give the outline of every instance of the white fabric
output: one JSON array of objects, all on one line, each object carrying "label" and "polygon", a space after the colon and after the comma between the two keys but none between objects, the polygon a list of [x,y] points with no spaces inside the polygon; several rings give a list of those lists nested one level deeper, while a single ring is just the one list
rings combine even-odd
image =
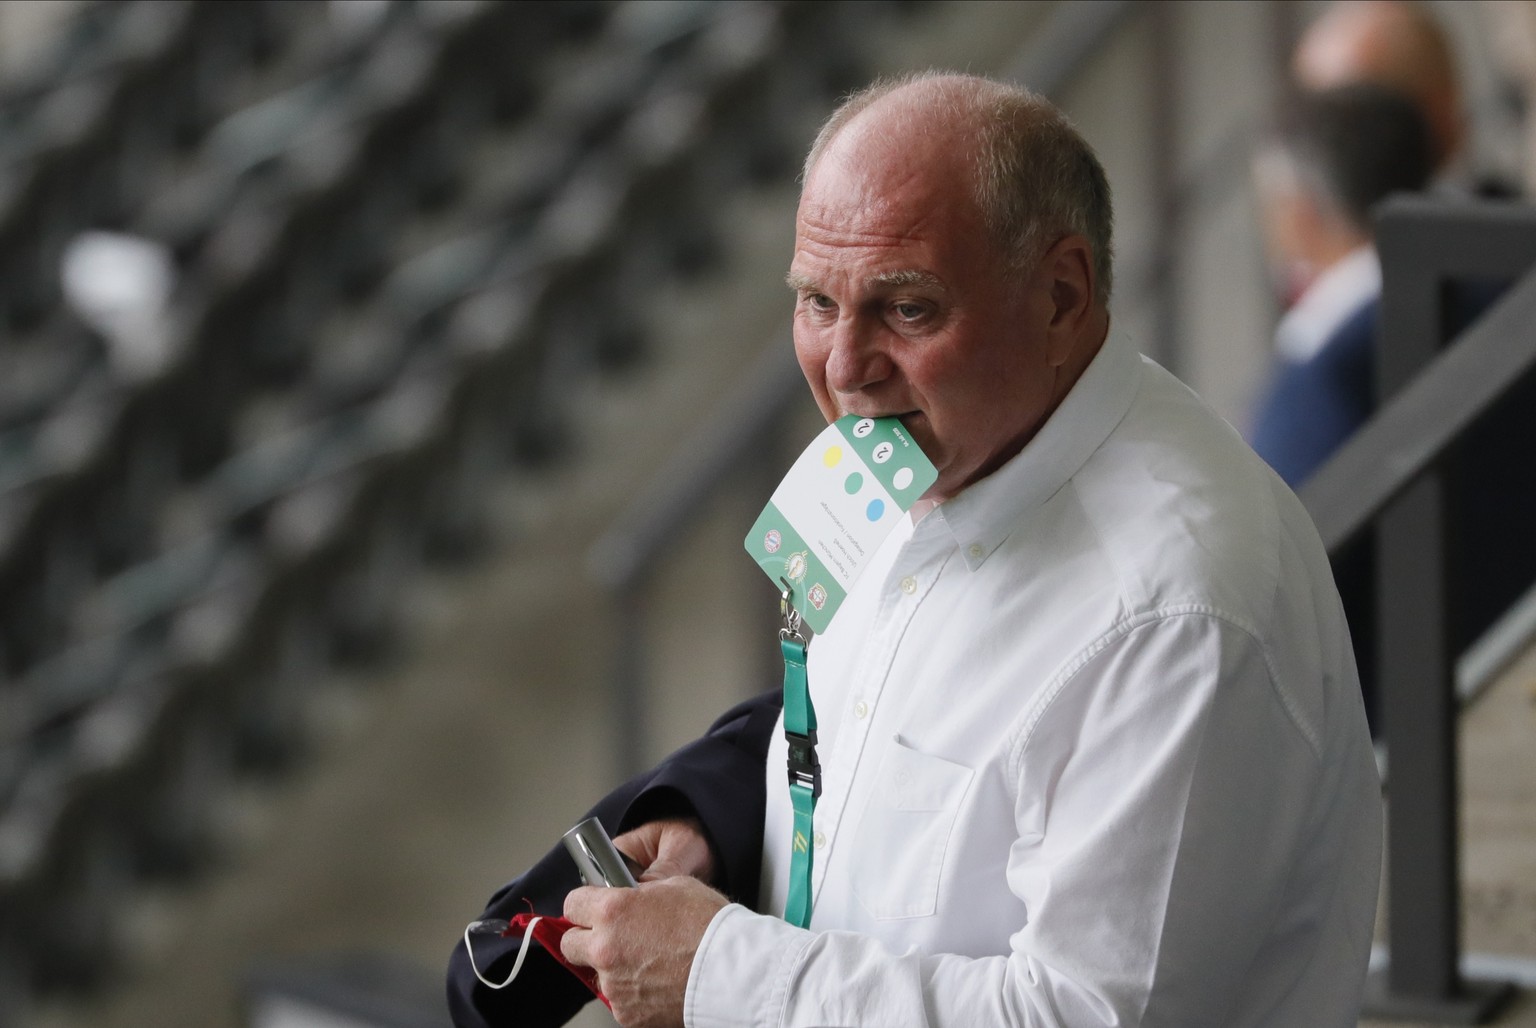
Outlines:
[{"label": "white fabric", "polygon": [[1367,302],[1380,295],[1382,279],[1379,259],[1374,247],[1367,245],[1356,249],[1320,274],[1285,314],[1276,329],[1276,347],[1281,357],[1293,363],[1304,363],[1316,355],[1344,322]]},{"label": "white fabric", "polygon": [[[828,630],[810,645],[809,679],[821,729],[825,791],[815,811],[815,905],[809,930],[732,905],[711,921],[689,978],[685,1017],[688,1026],[1214,1026],[1353,1027],[1371,942],[1380,856],[1380,793],[1351,653],[1325,554],[1300,503],[1221,420],[1163,370],[1112,340],[1035,439],[1006,466],[887,541]],[[783,912],[791,821],[780,736],[768,755],[763,910]]]}]

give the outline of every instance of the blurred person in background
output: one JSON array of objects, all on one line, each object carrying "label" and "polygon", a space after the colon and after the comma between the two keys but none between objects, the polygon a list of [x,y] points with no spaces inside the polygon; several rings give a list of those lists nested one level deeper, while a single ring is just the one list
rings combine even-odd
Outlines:
[{"label": "blurred person in background", "polygon": [[[1446,202],[1511,199],[1514,191],[1496,179],[1475,176],[1466,158],[1470,133],[1451,44],[1443,28],[1424,6],[1390,0],[1336,3],[1309,27],[1293,52],[1292,71],[1298,91],[1256,160],[1256,188],[1272,273],[1285,310],[1275,338],[1275,367],[1254,408],[1248,436],[1257,451],[1294,487],[1300,487],[1369,419],[1377,405],[1374,366],[1382,271],[1371,241],[1371,208],[1393,192],[1427,192]],[[1525,384],[1485,416],[1452,451],[1453,488],[1461,513],[1452,559],[1459,572],[1450,635],[1456,653],[1465,650],[1515,602],[1536,577],[1536,542],[1526,527],[1536,516],[1536,483],[1521,470],[1528,462],[1512,447],[1536,433],[1536,386]],[[1382,731],[1376,665],[1373,539],[1369,532],[1334,557],[1335,572],[1356,645],[1356,657],[1374,734]],[[1448,290],[1448,339],[1467,327],[1496,299],[1506,283],[1463,282]]]},{"label": "blurred person in background", "polygon": [[1413,103],[1397,91],[1363,82],[1316,92],[1295,94],[1281,105],[1275,128],[1257,151],[1254,176],[1268,258],[1277,287],[1290,302],[1276,332],[1276,371],[1259,404],[1250,439],[1257,451],[1293,487],[1299,486],[1368,418],[1373,408],[1373,344],[1382,275],[1373,240],[1372,209],[1391,194],[1420,192],[1432,178],[1436,159],[1428,126]]},{"label": "blurred person in background", "polygon": [[1275,287],[1285,313],[1276,333],[1276,371],[1257,405],[1250,441],[1292,487],[1298,487],[1367,419],[1375,404],[1371,347],[1381,286],[1380,266],[1372,244],[1371,208],[1394,192],[1420,192],[1434,184],[1444,196],[1507,195],[1507,190],[1487,182],[1473,186],[1464,163],[1469,131],[1452,46],[1443,28],[1424,6],[1399,0],[1347,0],[1330,7],[1304,31],[1292,54],[1293,91],[1279,106],[1275,127],[1259,148],[1255,176],[1262,228]]},{"label": "blurred person in background", "polygon": [[[1365,82],[1290,97],[1281,107],[1274,130],[1260,148],[1255,163],[1255,180],[1269,261],[1278,286],[1295,294],[1277,329],[1275,367],[1257,406],[1249,438],[1256,451],[1294,488],[1306,481],[1370,416],[1374,408],[1374,346],[1381,288],[1381,269],[1373,243],[1371,209],[1390,194],[1421,191],[1433,175],[1436,154],[1426,122],[1410,99],[1395,90]],[[1360,539],[1333,557],[1333,566],[1356,647],[1356,659],[1373,729],[1379,722],[1372,625],[1372,549],[1369,539]]]},{"label": "blurred person in background", "polygon": [[[598,812],[644,872],[639,889],[575,888],[575,868],[560,849],[494,896],[483,917],[508,919],[529,908],[570,919],[560,951],[577,966],[590,966],[622,1025],[1203,1024],[1353,1028],[1373,931],[1380,853],[1380,794],[1342,613],[1317,533],[1297,500],[1193,393],[1109,331],[1110,201],[1102,166],[1057,110],[1025,90],[964,76],[926,76],[858,93],[828,120],[807,161],[791,269],[796,355],[824,415],[897,416],[939,469],[938,482],[889,537],[807,656],[826,783],[814,824],[814,901],[801,927],[779,917],[796,894],[785,742],[773,696],[737,708],[700,741],[599,804]],[[448,1001],[459,1026],[560,1023],[588,996],[545,957],[540,975],[500,993],[478,982],[462,943],[450,962]],[[504,979],[517,948],[491,946],[478,973]]]}]

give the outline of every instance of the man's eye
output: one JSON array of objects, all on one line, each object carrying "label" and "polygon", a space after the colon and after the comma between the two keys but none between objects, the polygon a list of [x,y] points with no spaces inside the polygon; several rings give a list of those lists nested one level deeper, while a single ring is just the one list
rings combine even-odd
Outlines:
[{"label": "man's eye", "polygon": [[907,321],[914,321],[923,317],[927,312],[927,306],[916,303],[906,302],[893,305],[893,312],[901,319]]},{"label": "man's eye", "polygon": [[836,303],[824,294],[816,293],[808,293],[805,298],[808,305],[814,309],[820,311],[829,311],[835,309]]}]

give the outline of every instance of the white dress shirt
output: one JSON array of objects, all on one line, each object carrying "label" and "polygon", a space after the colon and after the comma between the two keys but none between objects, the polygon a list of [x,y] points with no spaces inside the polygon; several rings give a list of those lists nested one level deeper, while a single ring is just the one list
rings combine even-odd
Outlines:
[{"label": "white dress shirt", "polygon": [[1300,503],[1226,424],[1166,372],[1113,338],[1036,437],[1008,465],[889,538],[809,654],[809,681],[821,728],[824,793],[815,809],[814,908],[809,930],[783,923],[791,820],[781,735],[768,755],[762,914],[729,905],[712,920],[694,962],[684,1003],[688,1026],[1253,1026],[1329,1028],[1355,1025],[1372,934],[1380,856],[1380,793],[1347,633],[1325,554]]}]

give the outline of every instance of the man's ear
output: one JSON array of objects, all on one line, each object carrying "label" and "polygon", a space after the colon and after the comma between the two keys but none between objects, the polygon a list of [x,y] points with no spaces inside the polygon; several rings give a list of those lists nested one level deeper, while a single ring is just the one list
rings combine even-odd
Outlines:
[{"label": "man's ear", "polygon": [[1096,309],[1096,280],[1091,246],[1085,236],[1075,234],[1064,237],[1047,250],[1039,265],[1046,284],[1051,305],[1048,325],[1047,356],[1050,366],[1059,367],[1067,362],[1076,344],[1091,321]]}]

